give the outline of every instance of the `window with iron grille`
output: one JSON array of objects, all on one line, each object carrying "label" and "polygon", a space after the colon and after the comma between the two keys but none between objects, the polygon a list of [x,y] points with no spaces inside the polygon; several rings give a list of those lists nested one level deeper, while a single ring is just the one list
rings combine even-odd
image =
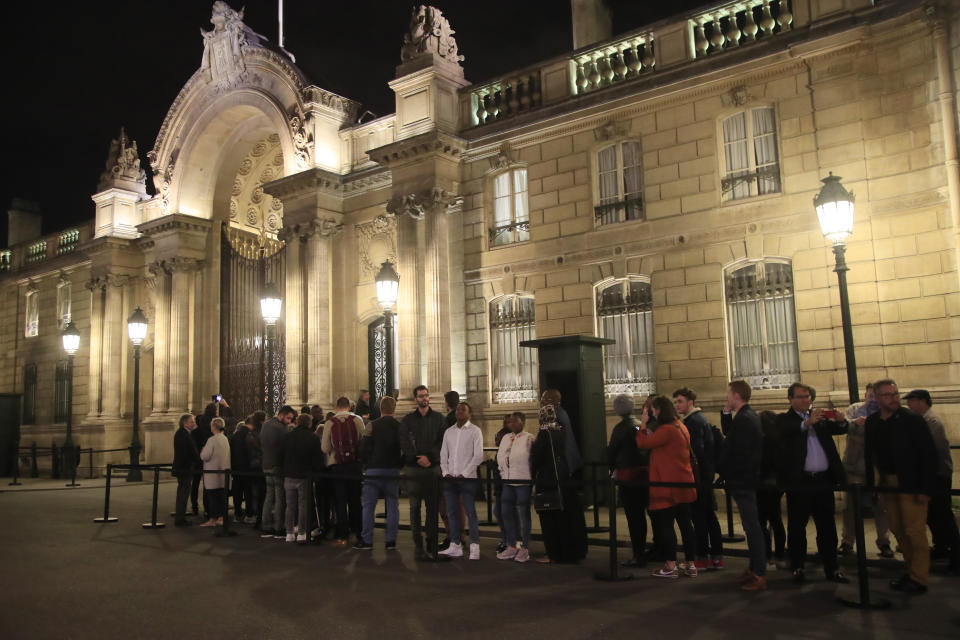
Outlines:
[{"label": "window with iron grille", "polygon": [[62,280],[57,287],[57,309],[59,328],[61,331],[69,324],[72,318],[71,307],[72,309],[72,285],[70,281],[66,280]]},{"label": "window with iron grille", "polygon": [[22,424],[32,425],[36,423],[37,391],[37,369],[36,365],[31,363],[24,366],[23,375],[23,411]]},{"label": "window with iron grille", "polygon": [[644,220],[642,193],[642,160],[640,143],[635,141],[623,141],[603,148],[597,152],[597,168],[599,199],[599,205],[595,207],[595,215],[598,225],[612,224],[632,220]]},{"label": "window with iron grille", "polygon": [[644,395],[656,392],[652,291],[649,282],[639,279],[627,278],[597,287],[596,294],[597,326],[599,337],[616,340],[615,344],[603,346],[605,393],[609,396],[624,394]]},{"label": "window with iron grille", "polygon": [[530,240],[530,232],[528,204],[527,168],[515,168],[493,177],[494,201],[494,224],[490,231],[490,246],[500,246]]},{"label": "window with iron grille", "polygon": [[68,395],[70,380],[69,360],[62,360],[57,363],[55,376],[54,401],[54,423],[65,423],[69,412]]},{"label": "window with iron grille", "polygon": [[727,317],[729,353],[732,379],[745,379],[754,388],[784,388],[799,379],[799,363],[792,269],[790,262],[766,260],[728,268],[725,278],[725,296]]},{"label": "window with iron grille", "polygon": [[538,375],[537,349],[521,347],[519,342],[536,339],[535,324],[535,303],[533,297],[511,295],[497,300],[490,304],[490,322],[492,385],[494,402],[502,403],[517,402],[531,402],[537,400]]},{"label": "window with iron grille", "polygon": [[39,291],[30,288],[26,293],[25,298],[25,337],[34,337],[38,335],[39,299]]},{"label": "window with iron grille", "polygon": [[770,106],[741,111],[722,120],[723,145],[725,169],[721,183],[724,200],[733,200],[780,192],[781,188],[778,154],[775,110]]},{"label": "window with iron grille", "polygon": [[9,271],[12,267],[12,252],[9,250],[0,251],[0,272]]}]

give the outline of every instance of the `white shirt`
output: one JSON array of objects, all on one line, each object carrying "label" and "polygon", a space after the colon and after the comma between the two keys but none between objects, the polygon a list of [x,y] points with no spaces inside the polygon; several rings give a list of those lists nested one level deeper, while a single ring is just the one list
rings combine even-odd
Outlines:
[{"label": "white shirt", "polygon": [[444,435],[441,449],[440,460],[441,471],[444,476],[461,476],[465,478],[477,478],[477,466],[483,461],[483,451],[482,432],[477,426],[468,421],[460,428],[456,424],[446,429]]},{"label": "white shirt", "polygon": [[829,463],[825,452],[818,438],[814,428],[809,428],[804,424],[810,417],[810,413],[803,413],[794,411],[802,418],[801,429],[807,432],[807,454],[804,463],[804,471],[812,473],[826,472],[829,468]]},{"label": "white shirt", "polygon": [[522,431],[516,434],[510,433],[503,436],[497,455],[497,460],[502,480],[531,480],[529,453],[535,438],[532,434]]}]

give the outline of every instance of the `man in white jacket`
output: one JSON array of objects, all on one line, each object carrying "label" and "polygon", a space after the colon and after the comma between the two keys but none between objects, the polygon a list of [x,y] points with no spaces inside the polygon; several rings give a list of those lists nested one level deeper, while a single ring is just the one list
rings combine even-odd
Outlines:
[{"label": "man in white jacket", "polygon": [[443,488],[448,510],[451,543],[448,548],[440,553],[449,557],[463,557],[460,528],[459,507],[461,500],[467,515],[470,540],[470,560],[479,560],[479,539],[478,520],[475,504],[475,497],[478,486],[477,477],[477,467],[483,460],[483,449],[482,434],[479,428],[470,422],[471,408],[466,402],[460,402],[456,408],[456,423],[445,431],[440,454],[440,464],[443,477],[453,480],[444,483]]}]

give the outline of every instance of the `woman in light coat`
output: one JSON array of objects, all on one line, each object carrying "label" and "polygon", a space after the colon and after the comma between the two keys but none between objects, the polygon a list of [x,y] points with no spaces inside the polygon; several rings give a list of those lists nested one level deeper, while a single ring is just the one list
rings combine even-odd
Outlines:
[{"label": "woman in light coat", "polygon": [[200,526],[209,527],[223,524],[226,507],[225,474],[219,473],[209,473],[213,471],[222,471],[230,468],[230,445],[224,433],[225,422],[222,418],[217,417],[210,422],[212,436],[208,439],[201,452],[204,472],[204,489],[210,509],[209,520]]}]

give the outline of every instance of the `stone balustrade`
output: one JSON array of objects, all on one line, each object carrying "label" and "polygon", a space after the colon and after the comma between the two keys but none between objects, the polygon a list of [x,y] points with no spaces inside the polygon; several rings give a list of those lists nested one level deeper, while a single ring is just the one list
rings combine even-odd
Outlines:
[{"label": "stone balustrade", "polygon": [[82,241],[86,241],[93,237],[93,225],[91,223],[60,231],[31,241],[19,243],[0,252],[0,272],[16,271],[22,268],[30,267],[54,257],[66,255],[74,252]]},{"label": "stone balustrade", "polygon": [[840,0],[832,4],[816,0],[797,3],[796,15],[791,0],[737,0],[723,2],[631,31],[608,41],[507,74],[488,82],[463,88],[460,92],[460,126],[462,130],[497,122],[550,105],[635,80],[661,70],[696,63],[699,59],[766,39],[842,11],[851,11],[870,4],[869,0]]}]

